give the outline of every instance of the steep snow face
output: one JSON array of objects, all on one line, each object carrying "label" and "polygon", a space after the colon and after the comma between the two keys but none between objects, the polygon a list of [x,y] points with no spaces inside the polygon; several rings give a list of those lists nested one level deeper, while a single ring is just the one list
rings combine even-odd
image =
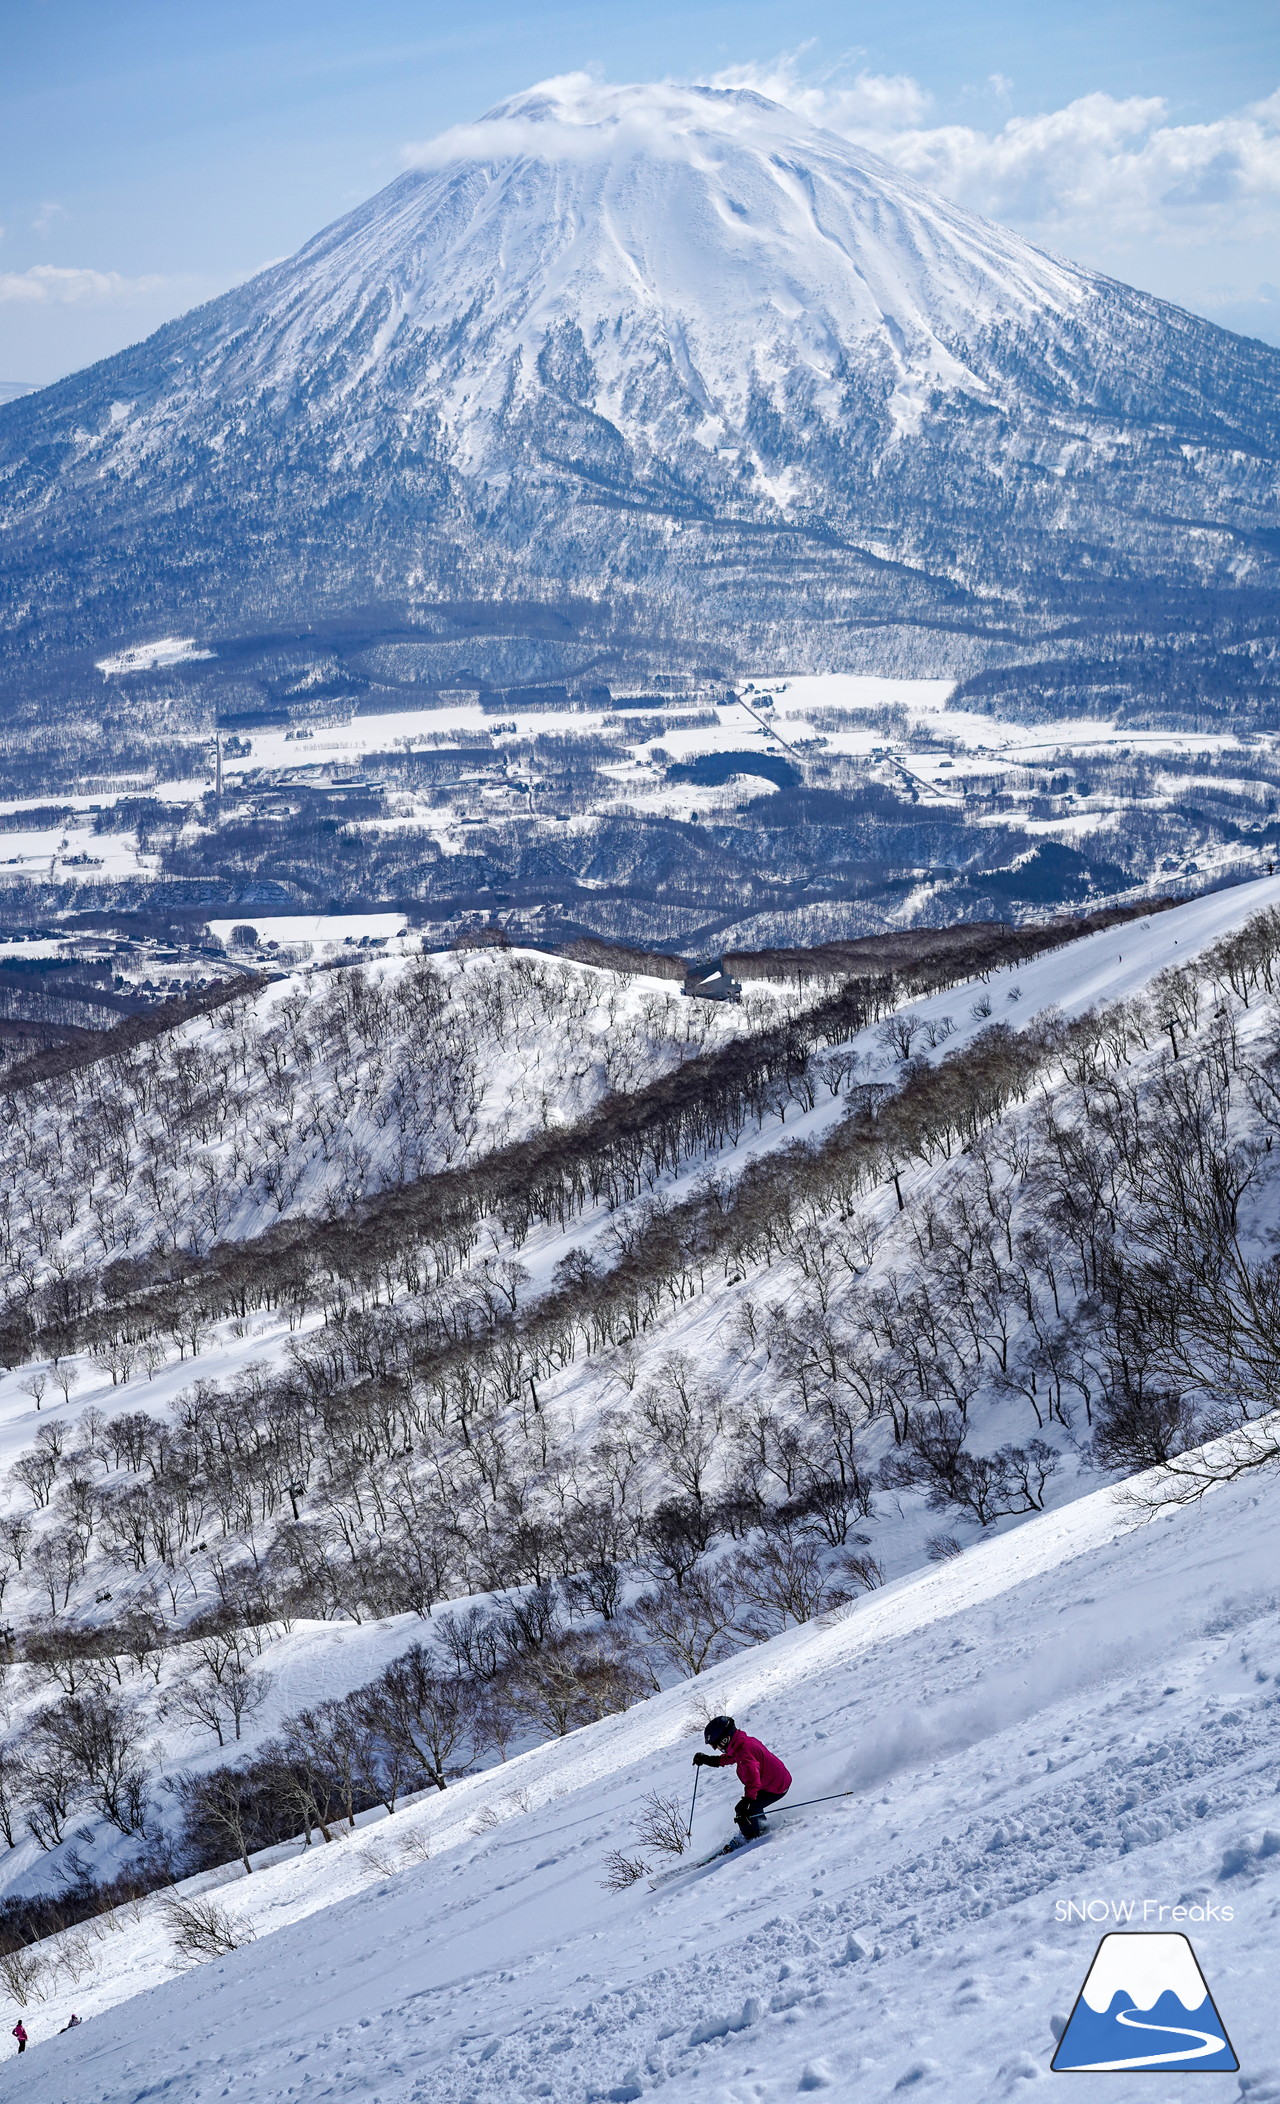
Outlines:
[{"label": "steep snow face", "polygon": [[752,93],[668,86],[606,87],[574,75],[498,105],[485,119],[421,150],[422,167],[306,249],[289,269],[254,346],[241,354],[289,372],[304,355],[304,341],[339,326],[353,299],[380,319],[366,356],[385,360],[412,343],[465,457],[478,467],[516,399],[553,381],[659,452],[689,436],[709,448],[740,445],[754,404],[839,420],[850,358],[891,376],[903,418],[931,387],[990,394],[950,347],[985,326],[1074,311],[1089,294],[1084,274],[1040,255],[1017,237],[947,205],[886,164]]},{"label": "steep snow face", "polygon": [[[1041,2077],[1104,1929],[1188,1932],[1245,2071],[1249,2098],[1277,2095],[1273,1949],[1280,1857],[1270,1824],[1278,1782],[1273,1543],[1280,1501],[1272,1475],[1147,1525],[1110,1489],[867,1598],[845,1616],[804,1626],[660,1695],[253,1876],[200,1881],[247,1947],[177,1980],[160,1894],[110,1923],[116,1934],[68,1939],[62,1971],[22,2013],[33,2044],[21,2085],[31,2104],[168,2097],[181,2104],[366,2094],[384,2104],[585,2104],[701,2104],[707,2097],[779,2104],[810,2091],[884,2104],[904,2093],[988,2104]],[[709,1711],[728,1711],[786,1755],[796,1804],[768,1846],[661,1887],[601,1890],[608,1851],[640,1849],[635,1829],[649,1790],[689,1803],[690,1759]],[[734,1779],[711,1774],[698,1792],[693,1848],[709,1852],[729,1832]],[[1147,2079],[1113,2074],[1106,2098],[1146,2104]],[[1147,2007],[1129,1945],[1119,1984]],[[1190,2104],[1196,2091],[1166,2086],[1156,2095]],[[74,2009],[83,2026],[57,2037]]]}]

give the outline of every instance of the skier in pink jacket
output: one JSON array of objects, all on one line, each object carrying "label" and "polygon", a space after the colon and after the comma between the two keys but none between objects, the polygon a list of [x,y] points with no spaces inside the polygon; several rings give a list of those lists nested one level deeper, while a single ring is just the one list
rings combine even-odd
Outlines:
[{"label": "skier in pink jacket", "polygon": [[711,1719],[704,1731],[704,1740],[716,1751],[694,1755],[694,1766],[721,1767],[734,1764],[744,1793],[735,1809],[735,1821],[744,1840],[756,1839],[766,1831],[765,1810],[788,1792],[793,1778],[780,1759],[759,1741],[740,1730],[732,1718],[722,1716]]}]

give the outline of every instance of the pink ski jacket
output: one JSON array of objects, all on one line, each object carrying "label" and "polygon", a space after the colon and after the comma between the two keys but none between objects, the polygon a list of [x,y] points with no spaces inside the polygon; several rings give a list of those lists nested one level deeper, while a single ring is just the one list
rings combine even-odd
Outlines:
[{"label": "pink ski jacket", "polygon": [[777,1795],[783,1794],[791,1787],[792,1777],[779,1758],[765,1747],[759,1740],[749,1736],[739,1729],[735,1731],[722,1754],[718,1758],[716,1765],[735,1765],[738,1777],[746,1794],[754,1796],[762,1790]]}]

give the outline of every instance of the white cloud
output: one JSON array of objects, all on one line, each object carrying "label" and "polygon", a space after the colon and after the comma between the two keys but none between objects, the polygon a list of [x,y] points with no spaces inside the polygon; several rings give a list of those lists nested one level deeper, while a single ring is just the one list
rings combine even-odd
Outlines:
[{"label": "white cloud", "polygon": [[1028,118],[1015,116],[994,134],[958,126],[899,131],[890,141],[876,143],[898,164],[958,200],[995,217],[1063,228],[1105,221],[1112,236],[1152,234],[1194,241],[1253,237],[1275,221],[1280,198],[1280,111],[1266,105],[1202,124],[1172,125],[1160,98],[1116,98],[1099,93],[1077,99],[1060,110]]},{"label": "white cloud", "polygon": [[[1006,115],[1014,84],[1001,74],[990,75],[981,91],[1001,119],[988,129],[971,123],[933,122],[934,97],[910,75],[810,69],[807,45],[765,64],[734,65],[713,76],[711,87],[752,89],[820,126],[864,144],[948,197],[1050,244],[1099,260],[1146,242],[1167,249],[1268,242],[1280,231],[1280,93],[1222,117],[1193,125],[1172,122],[1163,97],[1095,92],[1035,115]],[[548,80],[505,103],[478,123],[458,126],[403,155],[408,165],[433,169],[458,159],[518,156],[575,159],[615,154],[621,146],[678,156],[705,113],[696,96],[672,80],[624,90],[581,71]]]},{"label": "white cloud", "polygon": [[908,75],[881,75],[862,71],[849,83],[837,86],[830,76],[806,81],[799,70],[804,49],[780,57],[767,67],[748,65],[726,68],[711,79],[714,87],[747,87],[801,113],[813,123],[852,136],[868,132],[878,134],[921,124],[932,103],[932,97]]},{"label": "white cloud", "polygon": [[[1094,246],[1145,237],[1184,244],[1259,240],[1275,234],[1280,216],[1280,91],[1235,113],[1198,124],[1172,124],[1164,98],[1091,93],[1049,112],[1008,118],[997,130],[962,124],[927,124],[930,97],[910,77],[860,74],[849,84],[804,77],[798,52],[763,66],[734,68],[718,77],[718,84],[754,87],[810,119],[868,146],[957,202],[1050,240]],[[1002,99],[1012,84],[994,75],[989,86]]]},{"label": "white cloud", "polygon": [[610,157],[630,145],[649,152],[680,154],[686,150],[681,142],[679,116],[695,107],[690,91],[670,83],[653,83],[637,103],[634,90],[618,89],[583,71],[548,79],[502,105],[477,123],[456,125],[431,140],[406,147],[401,157],[407,166],[428,170],[460,160],[488,161],[528,155],[541,160],[584,160]]},{"label": "white cloud", "polygon": [[149,297],[159,291],[180,287],[189,281],[152,275],[129,278],[117,272],[40,264],[20,272],[0,272],[0,303],[50,305],[122,304]]},{"label": "white cloud", "polygon": [[[527,155],[542,160],[606,159],[630,150],[677,159],[695,155],[707,117],[706,89],[668,80],[619,87],[581,71],[548,79],[497,107],[477,123],[454,126],[428,142],[407,146],[402,157],[406,165],[427,171],[461,160],[491,161]],[[788,59],[774,69],[734,68],[709,83],[716,88],[748,86],[821,122],[853,134],[861,127],[888,128],[917,124],[927,112],[930,98],[909,78],[863,74],[847,87],[805,86]],[[720,125],[754,127],[756,116],[727,103],[715,113]]]},{"label": "white cloud", "polygon": [[31,224],[34,231],[42,235],[50,231],[57,222],[68,217],[66,208],[55,200],[46,200],[40,206]]}]

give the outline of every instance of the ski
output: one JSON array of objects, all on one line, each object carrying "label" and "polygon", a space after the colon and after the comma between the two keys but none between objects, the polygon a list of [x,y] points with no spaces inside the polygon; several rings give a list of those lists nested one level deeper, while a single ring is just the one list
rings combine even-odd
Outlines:
[{"label": "ski", "polygon": [[650,1889],[655,1890],[679,1878],[710,1867],[720,1861],[740,1855],[765,1843],[775,1837],[767,1832],[749,1841],[731,1841],[720,1846],[709,1854],[688,1863],[681,1863],[649,1880]]}]

